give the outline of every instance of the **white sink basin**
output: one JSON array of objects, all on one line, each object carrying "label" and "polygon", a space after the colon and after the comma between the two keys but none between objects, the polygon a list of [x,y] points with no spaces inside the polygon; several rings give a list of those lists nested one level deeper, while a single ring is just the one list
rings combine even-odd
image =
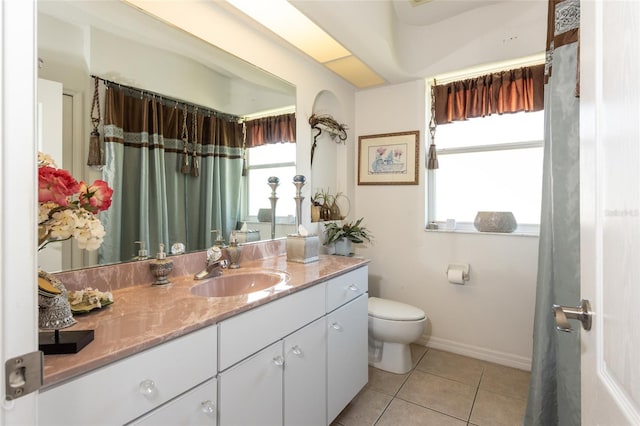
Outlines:
[{"label": "white sink basin", "polygon": [[286,283],[289,279],[289,275],[285,272],[271,271],[260,271],[238,272],[229,273],[225,272],[223,275],[205,280],[191,288],[191,293],[196,296],[209,297],[225,297],[243,295],[269,289],[280,284]]}]

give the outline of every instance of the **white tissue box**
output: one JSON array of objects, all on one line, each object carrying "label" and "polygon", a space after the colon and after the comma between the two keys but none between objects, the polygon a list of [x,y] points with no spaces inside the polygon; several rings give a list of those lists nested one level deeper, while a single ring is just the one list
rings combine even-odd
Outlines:
[{"label": "white tissue box", "polygon": [[319,237],[316,235],[300,236],[302,235],[288,235],[286,240],[287,260],[288,261],[299,263],[308,263],[318,261],[319,241]]}]

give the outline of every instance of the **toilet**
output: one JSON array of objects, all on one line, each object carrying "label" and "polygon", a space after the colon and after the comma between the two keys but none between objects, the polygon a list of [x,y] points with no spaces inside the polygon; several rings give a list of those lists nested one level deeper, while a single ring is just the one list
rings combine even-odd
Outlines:
[{"label": "toilet", "polygon": [[404,374],[410,371],[412,367],[411,353],[409,344],[417,340],[424,331],[426,323],[426,315],[421,309],[404,303],[375,297],[369,297],[368,302],[369,357],[369,365],[382,370],[397,374]]}]

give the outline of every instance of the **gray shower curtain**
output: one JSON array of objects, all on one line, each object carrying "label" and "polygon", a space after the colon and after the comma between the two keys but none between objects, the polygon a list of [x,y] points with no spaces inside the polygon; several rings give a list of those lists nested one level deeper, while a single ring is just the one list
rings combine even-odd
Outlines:
[{"label": "gray shower curtain", "polygon": [[576,306],[580,301],[579,154],[579,79],[578,68],[579,0],[549,0],[549,32],[547,44],[547,83],[545,87],[545,142],[542,209],[540,236],[531,379],[524,425],[558,426],[580,425],[580,339],[579,330],[573,333],[564,333],[556,330],[552,310],[552,304]]},{"label": "gray shower curtain", "polygon": [[[185,111],[182,105],[169,104],[161,99],[115,86],[107,86],[105,97],[105,164],[102,176],[114,190],[112,207],[100,217],[107,233],[99,252],[99,263],[106,263],[130,260],[135,253],[134,241],[144,241],[151,256],[156,253],[159,243],[163,243],[167,249],[175,242],[185,243],[187,251],[204,249],[211,245],[215,236],[211,235],[211,230],[221,230],[226,239],[239,220],[242,177],[242,127],[240,123],[189,108],[184,122]],[[184,131],[186,127],[188,170],[182,170],[185,157]],[[195,160],[199,166],[196,174],[193,167]]]}]

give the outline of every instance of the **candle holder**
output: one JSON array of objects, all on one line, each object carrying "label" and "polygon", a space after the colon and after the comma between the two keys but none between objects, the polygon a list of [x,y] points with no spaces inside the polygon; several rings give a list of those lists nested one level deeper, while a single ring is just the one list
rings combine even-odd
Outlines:
[{"label": "candle holder", "polygon": [[301,263],[308,263],[318,261],[319,239],[317,235],[309,235],[300,231],[304,229],[301,225],[302,209],[302,202],[305,198],[301,195],[301,191],[306,182],[305,176],[301,175],[296,175],[293,179],[293,183],[296,187],[296,195],[294,199],[296,203],[296,232],[287,236],[286,246],[287,250],[287,260],[292,262]]},{"label": "candle holder", "polygon": [[299,234],[300,224],[301,226],[302,210],[302,201],[306,198],[301,195],[301,191],[306,182],[306,177],[303,175],[296,175],[293,179],[293,183],[296,187],[296,195],[294,199],[296,203],[296,234]]},{"label": "candle holder", "polygon": [[276,194],[276,190],[279,185],[279,178],[275,176],[268,177],[268,184],[271,188],[272,192],[269,198],[271,205],[271,239],[275,239],[276,212],[276,205],[278,198]]}]

